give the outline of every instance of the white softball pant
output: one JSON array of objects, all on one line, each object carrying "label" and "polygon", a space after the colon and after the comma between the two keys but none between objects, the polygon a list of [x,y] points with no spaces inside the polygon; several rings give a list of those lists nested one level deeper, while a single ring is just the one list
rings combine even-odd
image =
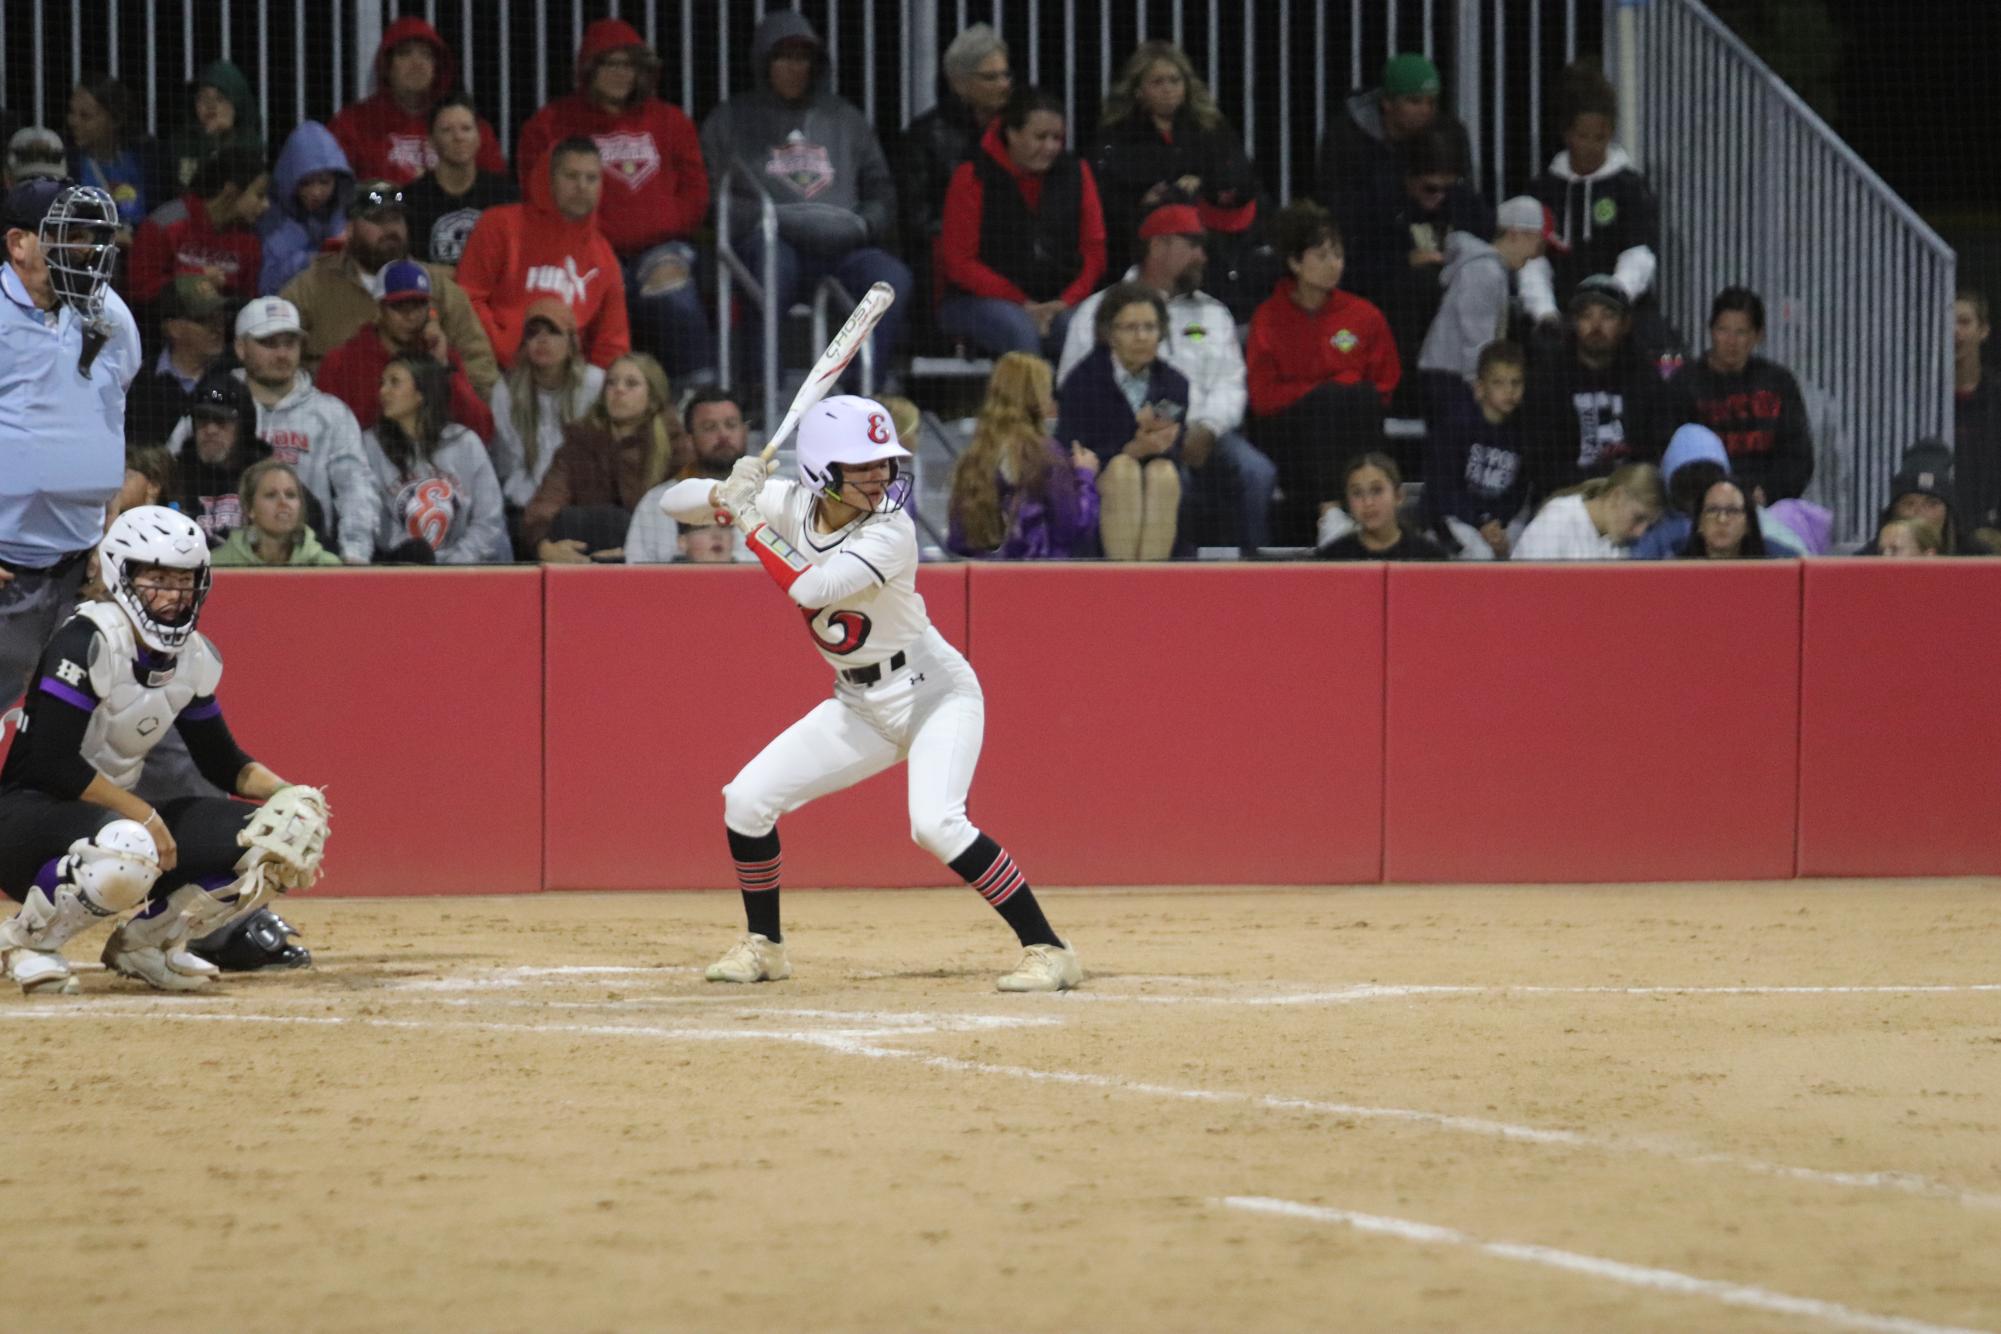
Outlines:
[{"label": "white softball pant", "polygon": [[754,837],[771,833],[779,818],[819,797],[847,788],[907,759],[908,803],[913,841],[944,863],[964,853],[979,835],[966,814],[967,799],[983,738],[985,701],[971,665],[933,628],[906,652],[906,665],[870,686],[858,686],[836,677],[836,693],[774,739],[724,789],[726,825],[737,833]]}]

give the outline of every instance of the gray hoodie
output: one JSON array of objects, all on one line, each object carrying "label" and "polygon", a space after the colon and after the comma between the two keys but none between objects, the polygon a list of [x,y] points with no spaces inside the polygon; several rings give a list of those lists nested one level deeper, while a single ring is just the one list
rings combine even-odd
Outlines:
[{"label": "gray hoodie", "polygon": [[485,447],[469,429],[455,423],[446,426],[436,446],[415,460],[408,470],[399,470],[383,450],[375,427],[363,434],[362,443],[383,503],[383,516],[374,540],[386,551],[415,538],[429,544],[441,564],[508,563],[513,557],[505,527],[502,494]]},{"label": "gray hoodie", "polygon": [[[829,90],[824,45],[810,23],[794,10],[770,12],[755,31],[751,65],[756,88],[716,106],[702,126],[701,141],[711,181],[719,191],[732,164],[746,168],[776,205],[781,239],[801,251],[818,256],[840,256],[860,247],[888,242],[895,213],[895,186],[881,146],[864,114]],[[815,73],[806,98],[794,104],[783,100],[771,88],[767,74],[772,50],[787,38],[804,38],[816,46]],[[740,177],[730,178],[733,233],[739,238],[756,226],[760,204]]]},{"label": "gray hoodie", "polygon": [[1444,300],[1423,341],[1418,360],[1419,371],[1448,371],[1469,380],[1475,375],[1479,354],[1486,344],[1505,335],[1510,301],[1509,272],[1494,245],[1467,232],[1453,231],[1446,240],[1446,261],[1440,279],[1445,288]]},{"label": "gray hoodie", "polygon": [[[319,500],[331,523],[337,526],[339,554],[348,559],[365,563],[372,559],[380,511],[375,484],[362,449],[360,428],[351,410],[340,399],[316,389],[310,376],[303,369],[296,374],[292,389],[273,407],[257,406],[257,435],[272,446],[274,457],[292,464],[304,486]],[[178,456],[191,431],[190,419],[184,416],[167,441],[169,451]],[[247,379],[244,368],[231,372],[239,380]]]}]

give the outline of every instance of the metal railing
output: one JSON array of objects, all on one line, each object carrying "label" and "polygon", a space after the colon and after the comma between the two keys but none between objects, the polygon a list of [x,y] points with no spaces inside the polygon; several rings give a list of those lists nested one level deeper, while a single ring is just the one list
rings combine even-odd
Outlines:
[{"label": "metal railing", "polygon": [[[991,22],[1009,43],[1017,75],[1061,94],[1075,141],[1091,135],[1105,88],[1129,53],[1145,38],[1165,37],[1182,45],[1249,147],[1269,189],[1281,202],[1310,187],[1316,146],[1350,90],[1373,85],[1387,55],[1414,49],[1437,58],[1458,111],[1473,132],[1482,186],[1491,190],[1527,174],[1545,155],[1540,116],[1545,69],[1597,48],[1599,9],[1575,0],[1194,0],[802,0],[798,7],[826,38],[836,89],[887,131],[899,128],[935,102],[940,52],[970,22]],[[386,27],[404,13],[432,22],[455,55],[460,80],[510,150],[519,126],[540,106],[571,89],[575,50],[587,21],[613,15],[633,24],[662,57],[661,93],[696,119],[748,83],[751,30],[775,4],[754,0],[517,0],[491,5],[461,0],[80,0],[67,6],[7,5],[0,12],[0,103],[21,121],[62,127],[69,90],[86,71],[109,71],[133,90],[148,134],[166,134],[190,118],[190,81],[208,60],[230,58],[248,74],[264,124],[275,142],[303,119],[323,120],[372,89],[374,52]]]},{"label": "metal railing", "polygon": [[1697,0],[1626,0],[1632,16],[1640,140],[1626,139],[1660,196],[1663,244],[1658,289],[1666,316],[1700,346],[1712,297],[1724,286],[1741,283],[1761,293],[1769,310],[1763,354],[1793,370],[1810,400],[1828,405],[1816,418],[1816,476],[1808,495],[1835,511],[1838,540],[1869,537],[1903,450],[1923,436],[1950,438],[1952,417],[1952,319],[1956,254],[1815,112]]}]

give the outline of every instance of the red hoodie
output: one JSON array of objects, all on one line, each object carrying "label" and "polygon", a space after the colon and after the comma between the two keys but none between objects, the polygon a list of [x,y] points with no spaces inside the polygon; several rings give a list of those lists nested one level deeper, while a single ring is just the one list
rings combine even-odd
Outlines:
[{"label": "red hoodie", "polygon": [[710,202],[709,184],[696,128],[680,108],[653,95],[650,76],[642,65],[635,99],[619,112],[607,111],[588,97],[593,67],[606,53],[645,46],[639,32],[621,19],[599,19],[586,27],[576,61],[576,91],[543,107],[523,127],[516,157],[524,168],[541,162],[557,142],[576,135],[593,139],[602,153],[604,185],[597,217],[600,230],[619,254],[631,257],[665,241],[690,239],[702,222]]},{"label": "red hoodie", "polygon": [[[352,410],[362,431],[371,428],[380,416],[379,392],[381,377],[394,355],[374,322],[364,325],[345,343],[335,348],[322,360],[315,378],[315,387],[341,400]],[[470,428],[484,442],[492,439],[495,427],[490,408],[472,387],[459,351],[447,346],[450,394],[450,420]]]},{"label": "red hoodie", "polygon": [[[405,112],[387,88],[390,56],[397,47],[413,39],[427,42],[436,54],[436,70],[430,94],[433,103],[452,90],[456,76],[455,59],[435,29],[419,18],[404,18],[390,24],[379,44],[374,63],[377,90],[370,97],[342,108],[328,126],[347,158],[357,181],[379,177],[401,185],[426,172],[438,162],[429,138],[429,108],[416,113]],[[482,170],[504,175],[508,167],[492,125],[479,118],[480,147],[476,165]]]},{"label": "red hoodie", "polygon": [[[938,292],[960,291],[976,296],[1025,303],[1030,298],[1012,281],[979,259],[984,202],[984,183],[973,163],[963,163],[956,169],[947,192],[935,260]],[[1106,232],[1099,195],[1089,163],[1080,161],[1081,193],[1078,222],[1078,248],[1084,265],[1078,275],[1059,295],[1065,307],[1073,307],[1095,290],[1106,268]],[[997,119],[982,138],[980,148],[1013,178],[1029,211],[1039,211],[1044,178],[1020,170],[1012,161],[1001,138],[1001,124]]]},{"label": "red hoodie", "polygon": [[1337,288],[1316,311],[1305,311],[1292,298],[1296,280],[1289,277],[1280,281],[1273,295],[1254,312],[1246,352],[1250,408],[1254,415],[1267,416],[1279,413],[1325,382],[1356,384],[1366,380],[1374,384],[1386,404],[1402,376],[1400,360],[1387,323],[1375,304]]},{"label": "red hoodie", "polygon": [[129,283],[133,299],[142,305],[156,300],[163,288],[177,276],[203,274],[213,268],[222,274],[217,288],[244,302],[256,296],[261,263],[261,243],[255,228],[215,229],[200,197],[191,193],[154,211],[135,231],[129,262]]},{"label": "red hoodie", "polygon": [[533,168],[526,179],[527,203],[493,206],[483,212],[466,242],[455,276],[484,327],[502,368],[510,368],[520,344],[527,305],[548,296],[563,301],[575,315],[582,347],[590,363],[604,367],[631,349],[623,279],[618,259],[593,218],[574,223],[556,210],[546,161]]}]

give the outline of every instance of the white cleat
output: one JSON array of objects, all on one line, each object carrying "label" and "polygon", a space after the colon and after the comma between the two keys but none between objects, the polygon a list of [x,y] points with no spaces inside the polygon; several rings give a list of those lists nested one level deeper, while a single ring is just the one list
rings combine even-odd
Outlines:
[{"label": "white cleat", "polygon": [[61,954],[55,951],[42,951],[24,947],[0,949],[0,964],[9,978],[18,984],[25,995],[75,995],[81,992],[80,983]]},{"label": "white cleat", "polygon": [[[122,924],[112,933],[101,956],[104,964],[118,975],[139,980],[158,990],[184,992],[204,989],[218,969],[185,953],[185,936],[155,944],[145,943],[145,924],[135,919]],[[184,959],[194,966],[184,968],[179,961]]]},{"label": "white cleat", "polygon": [[747,933],[732,946],[721,959],[707,968],[705,976],[708,981],[744,984],[785,979],[792,975],[784,944],[772,941],[760,934]]},{"label": "white cleat", "polygon": [[1038,944],[1025,947],[1021,962],[1014,971],[998,979],[997,988],[1004,992],[1055,992],[1074,988],[1084,980],[1084,973],[1075,951],[1067,945],[1055,946]]}]

